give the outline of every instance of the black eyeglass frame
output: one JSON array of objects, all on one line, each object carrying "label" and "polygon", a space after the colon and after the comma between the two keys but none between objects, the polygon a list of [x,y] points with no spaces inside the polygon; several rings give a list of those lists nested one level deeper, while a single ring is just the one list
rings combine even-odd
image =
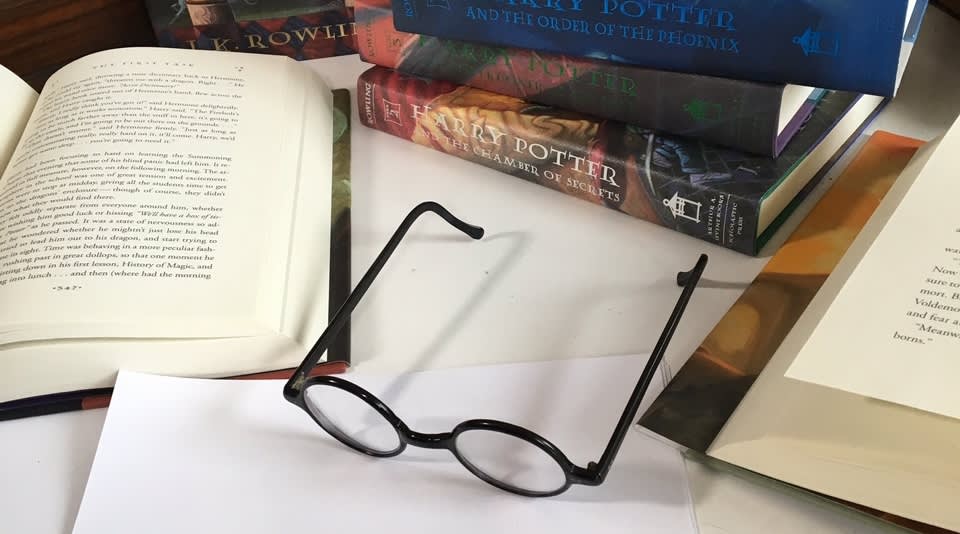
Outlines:
[{"label": "black eyeglass frame", "polygon": [[[603,483],[639,409],[642,400],[708,261],[707,255],[701,254],[692,270],[677,273],[676,281],[683,289],[625,407],[610,439],[599,460],[589,462],[586,467],[577,466],[555,445],[535,432],[511,423],[487,419],[470,419],[459,424],[450,432],[427,434],[412,430],[383,402],[365,389],[347,380],[333,376],[308,377],[309,371],[314,367],[348,321],[351,314],[387,261],[418,217],[427,212],[434,212],[448,223],[473,239],[478,240],[484,235],[483,229],[460,220],[438,203],[428,201],[418,205],[406,216],[376,259],[338,310],[329,324],[284,387],[283,394],[288,401],[304,410],[320,427],[343,444],[363,454],[381,458],[391,457],[401,454],[407,446],[449,450],[465,468],[482,480],[502,490],[529,497],[548,497],[562,493],[575,484],[595,486]],[[557,489],[548,491],[533,491],[508,484],[489,475],[463,457],[456,447],[457,437],[470,429],[499,432],[525,441],[537,447],[557,462],[565,476],[565,483]],[[305,394],[312,385],[338,388],[359,398],[379,413],[397,432],[399,444],[393,451],[381,451],[367,447],[345,435],[333,425],[325,425],[308,406]]]}]

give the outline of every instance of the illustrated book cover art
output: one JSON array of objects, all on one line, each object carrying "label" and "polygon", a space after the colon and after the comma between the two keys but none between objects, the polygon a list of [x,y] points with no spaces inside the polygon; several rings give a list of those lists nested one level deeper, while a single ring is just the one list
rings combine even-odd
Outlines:
[{"label": "illustrated book cover art", "polygon": [[707,143],[766,156],[778,156],[812,111],[809,98],[814,89],[795,85],[771,84],[650,69],[595,59],[557,55],[525,49],[490,46],[402,32],[394,29],[394,18],[390,0],[356,0],[355,7],[359,53],[364,61],[410,74],[457,83],[521,98],[528,101],[634,124],[665,133],[697,138]]},{"label": "illustrated book cover art", "polygon": [[[26,87],[0,105],[23,119],[4,123],[0,186],[0,419],[81,408],[104,400],[120,367],[156,373],[214,378],[271,376],[297,365],[350,291],[350,139],[352,106],[348,89],[330,90],[317,74],[290,58],[275,55],[235,54],[156,47],[108,50],[80,58],[55,72],[39,96]],[[323,362],[341,362],[317,371],[344,370],[349,361],[349,341],[346,337],[326,354]],[[19,80],[4,70],[3,86]]]},{"label": "illustrated book cover art", "polygon": [[355,26],[353,16],[353,0],[144,0],[159,45],[165,47],[287,55],[298,60],[314,59],[356,53]]},{"label": "illustrated book cover art", "polygon": [[908,61],[928,0],[769,0],[762,2],[746,0],[700,0],[696,2],[657,2],[650,0],[617,0],[536,2],[523,0],[395,0],[393,6],[397,30],[471,42],[609,60],[650,68],[772,83],[784,83],[894,97],[904,69]]},{"label": "illustrated book cover art", "polygon": [[751,284],[701,344],[642,418],[642,425],[684,446],[700,452],[705,452],[806,307],[922,142],[878,131],[872,136],[841,176],[769,261]]},{"label": "illustrated book cover art", "polygon": [[357,103],[362,124],[466,160],[472,161],[546,187],[746,254],[757,255],[804,188],[818,177],[825,166],[882,103],[882,98],[841,92],[818,92],[813,113],[779,158],[774,159],[716,147],[695,140],[665,135],[632,125],[531,103],[517,98],[460,85],[412,76],[375,66],[359,77]]},{"label": "illustrated book cover art", "polygon": [[[807,490],[909,528],[930,533],[960,527],[960,518],[950,504],[960,482],[953,457],[960,424],[955,420],[784,376],[809,335],[820,327],[822,318],[863,255],[883,230],[890,216],[938,151],[939,141],[928,143],[879,131],[873,135],[832,186],[678,372],[639,421],[642,426],[705,457]],[[923,242],[924,229],[911,228],[918,242]],[[863,306],[881,307],[879,297]]]}]

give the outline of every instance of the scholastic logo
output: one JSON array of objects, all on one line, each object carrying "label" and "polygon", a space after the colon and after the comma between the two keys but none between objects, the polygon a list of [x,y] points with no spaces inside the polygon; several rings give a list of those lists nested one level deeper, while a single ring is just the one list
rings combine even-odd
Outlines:
[{"label": "scholastic logo", "polygon": [[402,126],[401,117],[401,108],[400,103],[392,102],[384,98],[382,100],[384,117],[385,121],[393,123]]},{"label": "scholastic logo", "polygon": [[836,57],[840,55],[840,34],[833,32],[826,32],[818,31],[808,27],[802,35],[793,37],[792,42],[800,47],[805,56],[816,55],[823,55]]},{"label": "scholastic logo", "polygon": [[407,17],[416,17],[416,8],[411,0],[402,0],[401,3],[402,14]]}]

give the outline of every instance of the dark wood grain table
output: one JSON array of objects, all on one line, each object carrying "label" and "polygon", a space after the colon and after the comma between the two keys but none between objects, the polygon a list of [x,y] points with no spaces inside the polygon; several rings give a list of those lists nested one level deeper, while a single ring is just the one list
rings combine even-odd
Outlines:
[{"label": "dark wood grain table", "polygon": [[955,17],[960,18],[960,0],[935,0],[936,5],[937,4],[946,11],[950,13]]},{"label": "dark wood grain table", "polygon": [[0,0],[0,63],[20,76],[38,91],[49,76],[64,64],[90,53],[106,49],[128,46],[156,46],[156,39],[149,21],[143,0]]}]

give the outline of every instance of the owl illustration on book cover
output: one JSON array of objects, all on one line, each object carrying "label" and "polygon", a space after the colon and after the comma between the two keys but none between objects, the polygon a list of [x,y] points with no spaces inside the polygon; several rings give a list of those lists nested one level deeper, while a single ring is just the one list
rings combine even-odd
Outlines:
[{"label": "owl illustration on book cover", "polygon": [[286,55],[298,60],[312,59],[357,53],[353,12],[353,0],[145,0],[159,46],[225,51]]}]

